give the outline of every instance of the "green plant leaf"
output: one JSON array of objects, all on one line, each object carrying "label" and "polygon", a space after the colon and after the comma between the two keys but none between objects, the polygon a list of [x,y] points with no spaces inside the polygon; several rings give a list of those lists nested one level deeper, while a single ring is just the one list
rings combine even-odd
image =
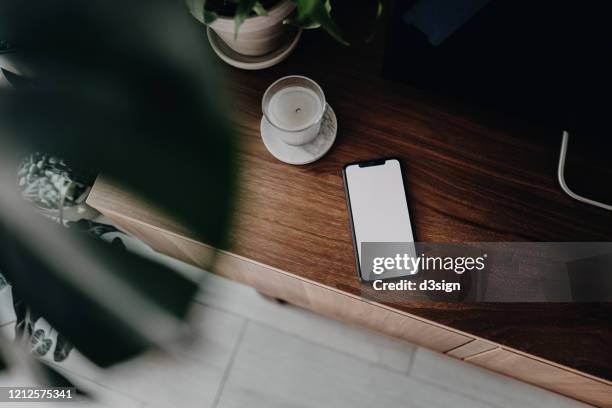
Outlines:
[{"label": "green plant leaf", "polygon": [[[201,27],[191,21],[178,4],[164,0],[152,0],[146,14],[139,10],[148,1],[134,0],[120,12],[113,11],[120,0],[98,3],[95,19],[85,6],[76,9],[72,6],[57,10],[43,2],[37,7],[19,9],[18,16],[9,12],[0,15],[0,25],[8,29],[30,50],[26,64],[36,77],[36,87],[5,93],[1,124],[15,129],[0,135],[0,141],[10,137],[24,154],[34,151],[42,151],[64,158],[75,166],[101,172],[170,213],[202,240],[213,246],[222,246],[231,207],[234,170],[234,140],[225,117],[225,108],[219,101],[220,90],[201,35]],[[160,18],[174,32],[172,36],[160,36],[152,28]],[[70,12],[83,14],[82,20],[70,16]],[[74,4],[74,0],[58,0],[59,3]],[[111,36],[108,32],[109,23],[115,27]]]},{"label": "green plant leaf", "polygon": [[376,7],[376,11],[373,23],[369,34],[366,38],[367,43],[372,42],[378,30],[383,13],[384,9],[383,1],[379,0],[377,3]]},{"label": "green plant leaf", "polygon": [[218,17],[217,13],[212,10],[206,8],[206,0],[185,0],[185,3],[191,14],[199,21],[205,24],[210,24],[215,21]]},{"label": "green plant leaf", "polygon": [[297,5],[297,13],[295,17],[290,23],[303,28],[315,28],[320,27],[330,34],[334,38],[343,45],[350,45],[343,38],[339,28],[330,16],[331,6],[329,0],[325,1],[321,0],[291,0]]},{"label": "green plant leaf", "polygon": [[235,26],[236,24],[235,30],[234,37],[236,40],[238,33],[240,27],[248,16],[253,10],[258,0],[240,0],[237,7],[235,18]]},{"label": "green plant leaf", "polygon": [[206,12],[205,6],[206,0],[185,0],[185,4],[190,12],[197,20],[201,22],[205,22],[205,10]]},{"label": "green plant leaf", "polygon": [[4,196],[0,208],[5,211],[11,206],[12,220],[4,223],[4,231],[0,231],[0,260],[4,273],[13,286],[14,295],[42,316],[83,354],[98,365],[104,367],[123,361],[151,347],[163,347],[164,343],[181,337],[183,322],[197,289],[196,284],[171,270],[86,235],[62,227],[38,216],[28,207],[17,208],[21,202],[17,196],[10,197],[5,183],[3,187]]},{"label": "green plant leaf", "polygon": [[254,5],[253,9],[257,15],[262,16],[267,16],[268,14],[264,7],[261,3],[260,1],[256,1],[255,5]]},{"label": "green plant leaf", "polygon": [[[127,358],[178,333],[196,288],[167,269],[135,257],[41,220],[20,200],[10,198],[16,195],[15,170],[20,158],[33,151],[42,151],[65,159],[76,167],[99,172],[152,207],[171,215],[178,224],[188,228],[189,236],[217,247],[226,247],[236,174],[233,135],[227,123],[215,75],[202,37],[201,26],[191,19],[181,4],[164,0],[110,0],[94,3],[68,0],[36,2],[24,8],[21,0],[10,0],[0,15],[0,27],[28,53],[22,62],[33,75],[30,79],[36,86],[0,91],[0,267],[32,306],[89,358],[104,366]],[[173,35],[159,35],[160,22],[167,31]]]},{"label": "green plant leaf", "polygon": [[203,15],[205,24],[210,24],[214,22],[218,17],[217,13],[214,12],[206,9],[204,9]]},{"label": "green plant leaf", "polygon": [[[292,25],[305,29],[316,29],[321,27],[321,23],[310,20],[305,21],[300,24],[299,24],[295,22],[290,19],[286,19],[283,23]],[[326,0],[324,4],[326,9],[328,13],[330,13],[332,9],[331,2],[330,0]]]}]

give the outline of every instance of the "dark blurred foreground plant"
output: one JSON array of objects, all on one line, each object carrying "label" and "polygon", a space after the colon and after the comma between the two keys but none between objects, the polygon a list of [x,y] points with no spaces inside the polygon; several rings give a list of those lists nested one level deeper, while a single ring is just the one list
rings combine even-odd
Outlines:
[{"label": "dark blurred foreground plant", "polygon": [[79,351],[99,365],[107,366],[131,357],[149,347],[161,346],[185,332],[185,321],[197,284],[163,267],[47,221],[25,206],[18,192],[16,171],[19,161],[31,151],[43,151],[66,159],[76,166],[100,172],[113,181],[124,186],[191,228],[197,238],[217,247],[225,246],[235,177],[232,136],[226,124],[199,27],[180,3],[161,0],[113,0],[34,2],[11,0],[0,5],[0,37],[16,48],[21,61],[28,69],[27,86],[14,90],[0,90],[0,269],[25,301],[72,342]]}]

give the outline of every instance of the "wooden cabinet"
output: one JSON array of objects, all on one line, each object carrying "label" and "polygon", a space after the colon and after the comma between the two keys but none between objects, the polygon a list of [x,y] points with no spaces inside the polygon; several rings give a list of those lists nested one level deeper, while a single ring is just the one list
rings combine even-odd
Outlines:
[{"label": "wooden cabinet", "polygon": [[535,358],[504,349],[498,348],[466,358],[465,361],[518,379],[600,407],[612,407],[612,383],[577,372],[545,362]]},{"label": "wooden cabinet", "polygon": [[338,290],[228,252],[215,250],[209,246],[178,234],[153,227],[136,219],[120,215],[111,211],[104,211],[105,215],[113,220],[118,227],[138,237],[157,251],[205,269],[210,269],[214,262],[214,273],[250,286],[267,295],[278,298],[321,314],[350,323],[360,325],[491,370],[597,406],[612,407],[612,383],[530,356],[510,350],[494,342],[476,338],[441,325]]},{"label": "wooden cabinet", "polygon": [[220,275],[253,287],[262,293],[288,302],[336,319],[370,328],[394,337],[440,352],[457,349],[461,345],[472,342],[472,338],[411,316],[359,298],[300,278],[291,274],[224,251],[217,251],[206,245],[182,236],[150,227],[133,219],[110,212],[105,213],[120,228],[138,237],[157,251],[204,269],[210,269],[214,258],[214,272]]},{"label": "wooden cabinet", "polygon": [[497,344],[479,339],[475,339],[471,341],[462,345],[451,350],[446,352],[447,355],[460,359],[465,359],[476,355],[499,347]]}]

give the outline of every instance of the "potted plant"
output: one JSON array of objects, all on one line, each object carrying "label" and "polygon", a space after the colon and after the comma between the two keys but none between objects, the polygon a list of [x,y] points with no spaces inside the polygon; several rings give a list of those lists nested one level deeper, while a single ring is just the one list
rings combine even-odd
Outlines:
[{"label": "potted plant", "polygon": [[282,47],[286,41],[293,39],[286,34],[294,27],[305,28],[314,28],[321,27],[337,40],[346,45],[339,29],[330,16],[331,6],[329,0],[190,0],[186,0],[186,4],[194,17],[211,28],[222,39],[224,43],[237,53],[248,56],[259,56],[268,54]]},{"label": "potted plant", "polygon": [[7,77],[8,76],[22,74],[27,74],[27,70],[24,66],[23,61],[20,60],[15,48],[6,40],[0,40],[0,78],[3,76]]}]

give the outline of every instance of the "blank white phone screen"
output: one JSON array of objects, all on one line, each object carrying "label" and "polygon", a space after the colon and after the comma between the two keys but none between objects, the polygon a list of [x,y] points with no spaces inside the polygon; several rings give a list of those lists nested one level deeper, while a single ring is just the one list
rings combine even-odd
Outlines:
[{"label": "blank white phone screen", "polygon": [[359,258],[361,261],[361,242],[414,242],[411,224],[400,164],[396,159],[388,159],[382,164],[361,167],[357,164],[347,166],[345,170],[346,181],[355,238]]}]

